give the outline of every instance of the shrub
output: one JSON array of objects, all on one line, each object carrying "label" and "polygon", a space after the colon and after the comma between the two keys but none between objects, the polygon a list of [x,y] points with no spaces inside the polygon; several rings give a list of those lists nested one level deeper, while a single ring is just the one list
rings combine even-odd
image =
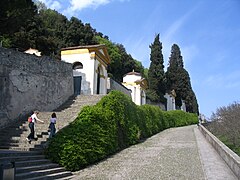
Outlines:
[{"label": "shrub", "polygon": [[183,111],[179,110],[176,110],[172,111],[165,111],[164,113],[164,117],[165,121],[169,128],[170,127],[176,127],[189,125],[193,124],[197,124],[198,122],[198,118],[196,114],[191,113],[187,113]]},{"label": "shrub", "polygon": [[225,106],[218,108],[216,112],[212,114],[211,119],[210,117],[210,121],[209,125],[205,127],[216,136],[231,149],[239,155],[240,155],[240,103],[238,102],[234,102],[227,106]]},{"label": "shrub", "polygon": [[146,138],[161,131],[162,130],[170,127],[188,125],[188,124],[197,123],[197,115],[192,114],[181,111],[164,112],[159,107],[148,105],[138,106],[133,103],[129,97],[118,91],[112,91],[107,96],[103,97],[101,101],[94,106],[87,106],[82,109],[75,121],[74,121],[68,126],[59,131],[54,138],[50,140],[49,145],[45,153],[51,160],[64,166],[69,170],[74,171],[100,160],[120,150],[138,142],[141,138]]}]

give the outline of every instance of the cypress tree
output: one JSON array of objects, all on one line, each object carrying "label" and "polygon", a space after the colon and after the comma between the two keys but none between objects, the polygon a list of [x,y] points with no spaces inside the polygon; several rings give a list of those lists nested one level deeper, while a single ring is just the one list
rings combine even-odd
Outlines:
[{"label": "cypress tree", "polygon": [[167,91],[175,90],[176,94],[176,100],[175,98],[176,106],[180,108],[182,104],[182,100],[184,100],[186,105],[186,109],[188,113],[189,112],[198,113],[198,107],[197,100],[195,94],[192,89],[190,79],[190,77],[188,73],[184,68],[183,60],[179,46],[175,44],[174,43],[171,50],[171,54],[169,60],[169,65],[167,69],[166,75],[167,85]]},{"label": "cypress tree", "polygon": [[149,46],[151,50],[150,59],[151,62],[150,65],[148,73],[148,77],[149,89],[147,92],[147,95],[150,100],[157,102],[164,102],[166,101],[164,97],[166,87],[165,86],[165,78],[164,67],[163,63],[164,63],[162,51],[162,44],[159,39],[159,34],[157,34],[155,38],[153,43]]}]

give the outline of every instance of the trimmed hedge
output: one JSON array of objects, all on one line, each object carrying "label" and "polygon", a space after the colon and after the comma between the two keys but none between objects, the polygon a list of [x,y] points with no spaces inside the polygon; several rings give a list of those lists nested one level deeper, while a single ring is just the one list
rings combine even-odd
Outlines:
[{"label": "trimmed hedge", "polygon": [[75,121],[58,132],[55,137],[50,140],[49,145],[45,152],[48,158],[72,171],[78,170],[88,165],[103,159],[114,153],[139,142],[141,139],[149,137],[167,128],[195,124],[198,122],[197,115],[177,110],[178,111],[162,111],[159,107],[148,105],[138,106],[133,103],[130,97],[118,91],[111,91],[108,95],[103,97],[99,103],[94,106],[87,106],[82,109]]}]

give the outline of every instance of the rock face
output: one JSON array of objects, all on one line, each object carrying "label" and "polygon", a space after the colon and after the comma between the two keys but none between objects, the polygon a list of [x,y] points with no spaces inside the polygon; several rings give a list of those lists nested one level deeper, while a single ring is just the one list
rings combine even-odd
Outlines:
[{"label": "rock face", "polygon": [[17,119],[21,119],[33,110],[38,110],[42,111],[55,109],[73,95],[73,82],[72,65],[61,61],[54,60],[48,57],[39,57],[8,49],[0,48],[0,129]]}]

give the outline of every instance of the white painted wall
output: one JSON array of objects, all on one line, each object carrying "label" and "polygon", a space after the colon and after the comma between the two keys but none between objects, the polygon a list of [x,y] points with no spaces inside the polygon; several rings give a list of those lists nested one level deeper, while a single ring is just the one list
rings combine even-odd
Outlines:
[{"label": "white painted wall", "polygon": [[[142,78],[141,76],[132,74],[131,75],[127,75],[124,77],[123,78],[123,85],[127,88],[132,90],[131,96],[132,98],[132,100],[135,104],[140,105],[146,104],[146,97],[145,92],[141,87],[140,85],[135,83],[137,80],[141,80]],[[143,90],[143,94],[142,92]]]},{"label": "white painted wall", "polygon": [[[95,60],[90,58],[90,54],[89,53],[85,53],[83,54],[76,54],[62,55],[61,57],[62,61],[64,61],[70,63],[81,62],[83,65],[83,69],[78,69],[77,71],[73,71],[73,76],[80,76],[85,77],[85,79],[82,79],[82,87],[85,88],[80,90],[84,93],[84,94],[88,92],[89,92],[89,90],[87,90],[87,86],[89,86],[90,85],[90,93],[93,94],[93,89],[94,71],[94,62]],[[86,76],[82,76],[83,74]],[[88,84],[84,84],[84,82],[86,83]]]},{"label": "white painted wall", "polygon": [[[101,74],[100,81],[100,89],[99,94],[106,94],[107,92],[107,71],[105,67],[106,66],[103,66],[97,59],[95,62],[95,66],[94,81],[95,86],[94,90],[94,94],[98,93],[97,92],[97,78],[98,74],[96,73],[99,67],[100,71],[100,76]],[[105,77],[102,77],[103,76]]]},{"label": "white painted wall", "polygon": [[[102,75],[100,79],[100,89],[99,93],[102,94],[107,94],[107,70],[99,61],[94,58],[91,58],[91,54],[87,53],[83,53],[85,54],[74,54],[62,55],[61,57],[62,61],[64,61],[70,63],[81,62],[83,66],[83,69],[74,70],[73,72],[73,76],[82,76],[81,93],[84,94],[97,94],[97,70],[100,65],[101,69],[101,75]],[[104,77],[104,78],[102,77],[103,75]]]},{"label": "white painted wall", "polygon": [[176,110],[175,102],[175,98],[171,95],[167,93],[163,96],[167,99],[167,111],[174,110]]}]

